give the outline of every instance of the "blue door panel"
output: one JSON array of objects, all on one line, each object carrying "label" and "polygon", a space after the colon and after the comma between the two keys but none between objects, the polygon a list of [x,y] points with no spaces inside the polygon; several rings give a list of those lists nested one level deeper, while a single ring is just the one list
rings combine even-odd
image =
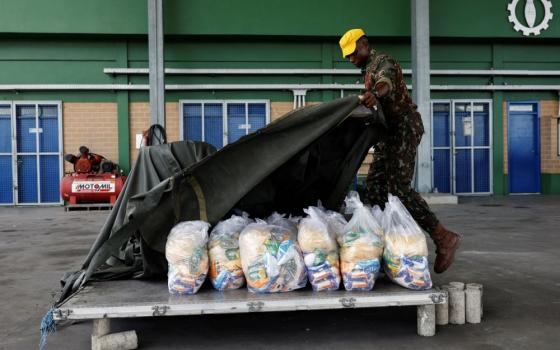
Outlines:
[{"label": "blue door panel", "polygon": [[433,116],[433,147],[450,147],[450,117],[449,112],[435,112]]},{"label": "blue door panel", "polygon": [[[484,103],[482,104],[474,104],[475,108],[473,126],[474,133],[473,144],[475,146],[490,146],[490,132],[489,103]],[[476,110],[476,107],[482,107],[482,111]]]},{"label": "blue door panel", "polygon": [[[510,111],[508,119],[508,158],[509,172],[508,176],[510,185],[510,193],[535,193],[540,192],[540,160],[539,137],[539,126],[538,113],[534,112],[529,112],[523,113]],[[536,103],[532,109],[537,110]]]},{"label": "blue door panel", "polygon": [[185,140],[202,141],[202,104],[184,104],[183,107],[183,130],[183,139]]},{"label": "blue door panel", "polygon": [[490,151],[487,149],[474,149],[474,192],[482,193],[486,192],[490,192]]},{"label": "blue door panel", "polygon": [[40,158],[40,172],[41,176],[40,180],[41,194],[41,203],[55,203],[60,202],[59,182],[61,177],[60,170],[59,157],[56,155],[42,155]]},{"label": "blue door panel", "polygon": [[230,103],[227,105],[228,121],[228,143],[232,143],[236,141],[247,134],[246,129],[241,127],[246,124],[246,118],[245,103]]},{"label": "blue door panel", "polygon": [[469,108],[470,108],[470,103],[468,104],[455,104],[455,146],[460,147],[468,147],[472,146],[471,136],[464,134],[464,123],[470,121],[471,115]]},{"label": "blue door panel", "polygon": [[0,154],[0,166],[0,204],[9,204],[13,203],[13,190],[12,167],[12,140],[11,105],[0,105]]},{"label": "blue door panel", "polygon": [[39,106],[39,127],[43,130],[39,135],[39,140],[40,146],[39,148],[40,152],[58,152],[59,144],[58,116],[58,106],[48,105],[50,106]]},{"label": "blue door panel", "polygon": [[12,143],[11,128],[12,126],[11,121],[10,106],[0,106],[0,153],[12,153]]},{"label": "blue door panel", "polygon": [[26,155],[21,155],[17,157],[18,161],[18,203],[38,203],[37,164],[36,156]]},{"label": "blue door panel", "polygon": [[433,184],[435,189],[441,193],[451,193],[451,153],[450,149],[451,143],[451,138],[450,107],[450,103],[434,103],[433,122],[433,147],[437,147],[440,149],[433,149]]},{"label": "blue door panel", "polygon": [[446,149],[437,149],[433,151],[434,157],[434,187],[441,193],[451,193],[450,182],[450,171],[451,167],[450,160],[450,150]]},{"label": "blue door panel", "polygon": [[266,126],[266,104],[262,103],[248,103],[248,117],[250,126],[249,133],[254,132]]},{"label": "blue door panel", "polygon": [[471,159],[471,150],[459,149],[461,150],[456,150],[455,168],[456,174],[456,193],[470,193],[472,190]]},{"label": "blue door panel", "polygon": [[204,104],[204,140],[219,149],[223,147],[223,109],[221,103],[214,104]]},{"label": "blue door panel", "polygon": [[13,192],[12,169],[12,155],[0,155],[0,204],[9,204],[13,203]]},{"label": "blue door panel", "polygon": [[36,133],[32,132],[31,133],[31,129],[36,129],[35,106],[16,106],[16,124],[17,133],[16,137],[17,143],[17,152],[37,152],[36,141]]}]

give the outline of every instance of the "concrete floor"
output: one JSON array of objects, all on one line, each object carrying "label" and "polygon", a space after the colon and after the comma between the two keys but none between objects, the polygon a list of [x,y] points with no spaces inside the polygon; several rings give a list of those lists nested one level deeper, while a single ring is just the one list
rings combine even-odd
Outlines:
[{"label": "concrete floor", "polygon": [[[433,275],[435,284],[443,284],[452,280],[483,283],[484,287],[484,319],[481,325],[439,326],[435,337],[425,338],[416,336],[416,317],[414,307],[231,315],[211,315],[188,317],[151,318],[113,321],[114,330],[137,329],[141,349],[292,349],[299,346],[308,349],[360,349],[383,348],[418,349],[560,349],[560,196],[494,197],[462,198],[459,205],[432,207],[447,227],[464,233],[464,243],[453,267],[444,275]],[[38,345],[40,319],[51,303],[53,296],[59,289],[58,280],[65,271],[78,269],[108,212],[64,212],[62,208],[0,208],[0,294],[3,298],[0,321],[0,349],[34,349]],[[90,349],[91,322],[79,322],[60,326],[57,332],[49,338],[47,349]]]}]

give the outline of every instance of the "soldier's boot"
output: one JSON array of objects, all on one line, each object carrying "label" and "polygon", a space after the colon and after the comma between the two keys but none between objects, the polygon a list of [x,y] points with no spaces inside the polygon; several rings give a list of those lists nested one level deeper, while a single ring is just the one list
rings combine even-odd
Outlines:
[{"label": "soldier's boot", "polygon": [[461,236],[454,232],[448,230],[439,222],[431,235],[431,236],[436,246],[436,257],[434,265],[434,271],[437,273],[442,273],[447,270],[454,260],[454,256],[456,251],[459,247],[461,240]]}]

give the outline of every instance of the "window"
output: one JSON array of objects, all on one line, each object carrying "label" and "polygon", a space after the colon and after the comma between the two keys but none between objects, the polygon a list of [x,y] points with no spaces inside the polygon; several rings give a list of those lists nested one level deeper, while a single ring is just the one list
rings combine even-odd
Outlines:
[{"label": "window", "polygon": [[205,101],[195,100],[184,100],[180,102],[182,139],[187,140],[204,141],[209,143],[219,149],[230,143],[237,141],[238,139],[263,127],[269,122],[269,101],[265,100],[209,100]]}]

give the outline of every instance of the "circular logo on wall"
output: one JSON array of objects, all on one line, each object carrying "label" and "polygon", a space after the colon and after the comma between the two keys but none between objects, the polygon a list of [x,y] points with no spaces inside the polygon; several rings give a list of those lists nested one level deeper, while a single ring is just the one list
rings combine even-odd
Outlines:
[{"label": "circular logo on wall", "polygon": [[[525,24],[521,23],[516,14],[516,9],[520,0],[512,0],[508,7],[509,14],[508,21],[514,24],[514,29],[518,32],[522,32],[524,36],[530,36],[531,34],[537,36],[541,34],[541,31],[548,29],[550,20],[553,18],[552,8],[552,4],[550,0],[525,0],[524,14],[525,16]],[[535,25],[537,14],[537,7],[534,3],[540,1],[544,10],[544,17],[540,24]]]}]

